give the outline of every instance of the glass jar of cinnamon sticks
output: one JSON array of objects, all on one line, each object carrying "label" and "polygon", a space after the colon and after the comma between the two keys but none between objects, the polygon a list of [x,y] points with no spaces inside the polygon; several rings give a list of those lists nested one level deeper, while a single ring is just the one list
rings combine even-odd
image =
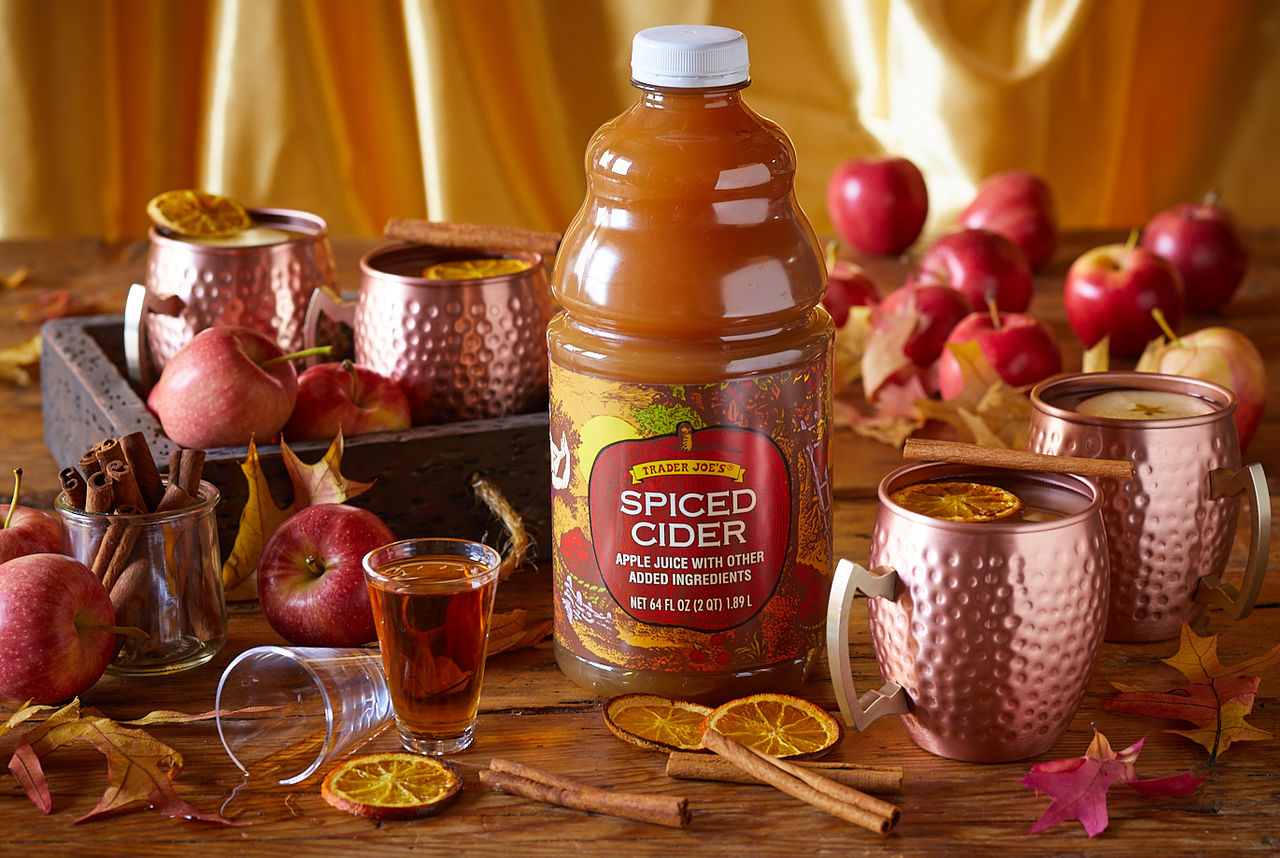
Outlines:
[{"label": "glass jar of cinnamon sticks", "polygon": [[147,675],[185,670],[209,661],[226,641],[226,616],[215,510],[220,498],[216,487],[201,479],[204,455],[200,450],[177,450],[171,455],[168,479],[161,476],[140,432],[120,439],[107,438],[85,454],[78,466],[62,471],[63,490],[54,502],[67,530],[65,552],[86,564],[105,584],[116,612],[116,625],[130,630],[106,671],[119,675]]}]

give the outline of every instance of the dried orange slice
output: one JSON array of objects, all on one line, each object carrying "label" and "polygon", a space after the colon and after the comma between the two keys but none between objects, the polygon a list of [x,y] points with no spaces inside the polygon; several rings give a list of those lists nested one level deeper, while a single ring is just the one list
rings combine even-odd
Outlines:
[{"label": "dried orange slice", "polygon": [[1001,520],[1017,514],[1023,506],[1018,496],[1002,488],[985,484],[960,481],[918,482],[890,494],[890,500],[908,510],[944,520],[969,523]]},{"label": "dried orange slice", "polygon": [[182,236],[211,238],[230,235],[248,228],[252,222],[246,210],[240,204],[229,198],[197,190],[175,190],[161,193],[151,199],[147,205],[147,214],[157,227]]},{"label": "dried orange slice", "polygon": [[517,273],[529,269],[532,264],[526,260],[510,257],[488,257],[484,258],[458,260],[437,263],[426,268],[423,273],[424,279],[447,279],[452,280],[477,279]]},{"label": "dried orange slice", "polygon": [[369,754],[352,759],[334,768],[324,779],[321,790],[323,798],[336,808],[356,815],[379,819],[404,819],[427,815],[439,809],[458,794],[462,787],[461,777],[452,765],[436,758],[403,752]]},{"label": "dried orange slice", "polygon": [[607,700],[603,707],[606,724],[612,733],[622,739],[644,748],[666,752],[677,750],[702,750],[702,723],[713,708],[701,704],[649,694],[632,693],[617,696]]},{"label": "dried orange slice", "polygon": [[809,758],[821,755],[836,745],[842,736],[842,726],[834,716],[812,702],[791,695],[772,693],[760,693],[730,701],[714,709],[706,718],[705,727],[716,731],[739,743],[778,757],[791,758]]}]

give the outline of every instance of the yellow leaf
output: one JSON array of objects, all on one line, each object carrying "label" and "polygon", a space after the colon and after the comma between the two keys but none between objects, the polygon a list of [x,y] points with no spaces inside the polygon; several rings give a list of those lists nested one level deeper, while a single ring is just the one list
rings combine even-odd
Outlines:
[{"label": "yellow leaf", "polygon": [[848,319],[845,324],[836,330],[834,341],[834,360],[833,389],[837,393],[860,379],[862,375],[862,360],[872,336],[871,315],[871,307],[863,305],[850,308]]},{"label": "yellow leaf", "polygon": [[38,334],[25,341],[0,350],[0,380],[8,381],[18,386],[27,386],[33,383],[34,379],[31,369],[39,365],[41,353],[41,338]]},{"label": "yellow leaf", "polygon": [[286,444],[281,443],[281,454],[294,491],[292,502],[283,508],[277,507],[271,495],[269,481],[262,471],[255,444],[250,442],[248,458],[240,465],[248,483],[248,496],[241,517],[234,546],[223,566],[222,575],[227,600],[251,600],[257,598],[256,571],[264,547],[277,528],[296,512],[308,506],[324,503],[341,503],[366,491],[373,484],[348,480],[339,472],[344,448],[343,438],[339,432],[322,459],[311,465],[304,464]]},{"label": "yellow leaf", "polygon": [[1194,682],[1220,676],[1253,674],[1280,662],[1280,644],[1264,654],[1230,665],[1222,665],[1218,656],[1218,635],[1202,637],[1194,632],[1188,624],[1182,623],[1179,650],[1173,656],[1162,660],[1183,674],[1189,681]]},{"label": "yellow leaf", "polygon": [[1082,372],[1088,373],[1095,372],[1106,372],[1109,368],[1109,336],[1104,336],[1098,343],[1085,351],[1082,357]]},{"label": "yellow leaf", "polygon": [[6,275],[0,276],[0,284],[6,289],[14,289],[23,284],[29,277],[29,269],[25,267],[21,267]]},{"label": "yellow leaf", "polygon": [[964,384],[959,396],[947,401],[923,399],[916,405],[926,418],[945,422],[955,429],[959,440],[994,447],[1020,449],[1025,446],[1025,434],[1031,411],[1031,405],[1024,389],[1012,387],[1003,381],[982,353],[976,342],[948,344],[960,367]]},{"label": "yellow leaf", "polygon": [[3,735],[24,722],[53,708],[51,705],[33,704],[28,700],[23,706],[16,711],[0,726],[0,735]]}]

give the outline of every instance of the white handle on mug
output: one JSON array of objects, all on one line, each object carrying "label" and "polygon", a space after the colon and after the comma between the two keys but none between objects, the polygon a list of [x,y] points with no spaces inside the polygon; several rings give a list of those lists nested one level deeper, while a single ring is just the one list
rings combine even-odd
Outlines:
[{"label": "white handle on mug", "polygon": [[[305,349],[314,348],[317,344],[317,334],[321,317],[326,316],[349,327],[353,326],[356,302],[345,301],[328,287],[322,285],[313,290],[308,306],[303,327]],[[320,359],[315,355],[305,358],[305,365],[309,367]]]},{"label": "white handle on mug", "polygon": [[840,559],[834,572],[827,613],[827,644],[829,669],[838,704],[846,723],[861,731],[883,715],[908,713],[908,700],[905,689],[895,683],[888,683],[859,697],[853,680],[849,649],[849,614],[856,591],[860,589],[869,597],[881,597],[896,600],[897,570],[883,566],[871,571],[846,559]]},{"label": "white handle on mug", "polygon": [[180,315],[186,303],[176,295],[159,298],[153,295],[144,284],[131,284],[127,298],[124,314],[124,345],[127,375],[130,379],[144,389],[150,389],[152,382],[152,370],[147,338],[145,315],[152,312],[175,317]]},{"label": "white handle on mug", "polygon": [[1232,619],[1241,620],[1250,613],[1255,603],[1265,576],[1270,543],[1271,513],[1270,498],[1262,464],[1255,463],[1239,470],[1215,469],[1209,475],[1211,497],[1215,499],[1241,494],[1248,488],[1251,517],[1251,540],[1241,589],[1223,581],[1214,573],[1200,579],[1195,595],[1197,601],[1221,607]]}]

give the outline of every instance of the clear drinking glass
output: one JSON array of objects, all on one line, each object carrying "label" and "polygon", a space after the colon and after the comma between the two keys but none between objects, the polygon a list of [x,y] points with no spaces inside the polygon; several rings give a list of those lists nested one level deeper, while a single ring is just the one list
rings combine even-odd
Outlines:
[{"label": "clear drinking glass", "polygon": [[215,510],[221,496],[212,484],[201,481],[199,501],[189,507],[168,512],[136,514],[86,512],[73,507],[61,493],[54,504],[66,527],[68,554],[98,571],[111,596],[118,626],[139,628],[146,636],[127,638],[106,671],[120,675],[145,675],[176,672],[206,663],[221,649],[226,639],[226,618]]},{"label": "clear drinking glass", "polygon": [[241,653],[225,668],[216,692],[216,722],[221,742],[234,763],[248,775],[270,777],[282,784],[294,784],[306,780],[328,762],[348,752],[377,734],[390,720],[392,712],[390,697],[377,652],[367,648],[295,648],[263,645]]},{"label": "clear drinking glass", "polygon": [[445,754],[462,750],[471,744],[477,713],[493,605],[501,558],[496,550],[479,543],[457,539],[409,539],[384,546],[367,553],[363,562],[397,724],[404,748],[418,753]]}]

